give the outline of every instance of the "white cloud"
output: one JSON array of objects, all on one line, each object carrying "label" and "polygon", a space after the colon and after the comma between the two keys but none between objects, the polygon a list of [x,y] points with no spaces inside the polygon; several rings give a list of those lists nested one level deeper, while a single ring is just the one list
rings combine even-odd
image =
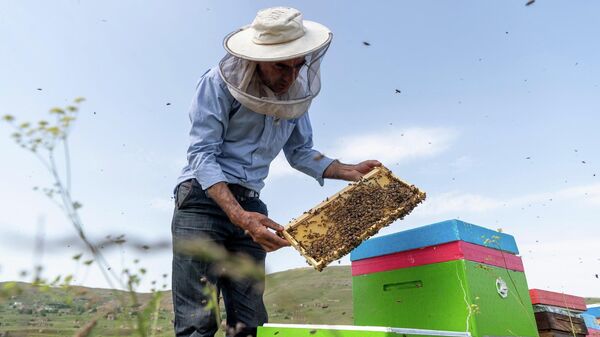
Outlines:
[{"label": "white cloud", "polygon": [[534,193],[506,199],[495,198],[477,194],[463,193],[456,191],[448,192],[432,196],[428,196],[427,200],[420,207],[415,210],[415,214],[424,215],[436,215],[452,213],[463,213],[468,212],[475,213],[479,213],[497,209],[501,207],[517,207],[534,203],[547,202],[551,200],[558,202],[562,202],[575,200],[579,200],[592,206],[600,206],[600,184],[592,184],[562,189],[551,192]]},{"label": "white cloud", "polygon": [[[580,237],[576,239],[566,239],[562,237],[558,237],[553,240],[524,244],[520,244],[519,248],[523,257],[527,279],[530,288],[538,288],[569,293],[580,296],[598,296],[599,292],[595,275],[600,268],[600,260],[593,252],[597,251],[598,243],[598,238],[592,238]],[[564,277],[557,277],[552,273],[558,269]]]},{"label": "white cloud", "polygon": [[444,151],[450,146],[457,136],[456,131],[446,128],[408,128],[410,129],[384,131],[352,136],[343,137],[336,142],[336,146],[330,151],[331,155],[336,157],[345,162],[355,162],[367,159],[377,159],[389,165],[402,161],[406,161],[418,158],[434,156]]},{"label": "white cloud", "polygon": [[281,153],[272,161],[270,165],[268,179],[275,179],[286,176],[291,176],[296,175],[300,176],[303,174],[291,167],[284,156],[283,152],[279,152]]},{"label": "white cloud", "polygon": [[[376,132],[342,137],[335,141],[335,145],[328,149],[324,149],[325,154],[330,157],[339,159],[343,162],[354,163],[369,159],[381,160],[387,166],[397,163],[424,157],[434,156],[446,150],[452,143],[456,137],[456,131],[446,128],[410,128],[399,130],[393,130],[382,132]],[[270,165],[269,179],[274,179],[286,176],[296,175],[301,176],[302,174],[290,166],[281,152]]]},{"label": "white cloud", "polygon": [[474,212],[483,212],[495,209],[501,206],[502,202],[498,200],[480,195],[474,194],[462,194],[459,192],[454,191],[440,194],[432,197],[428,196],[425,202],[415,210],[415,214],[424,215],[435,215],[453,213]]},{"label": "white cloud", "polygon": [[469,168],[470,168],[474,165],[474,161],[471,157],[467,156],[461,156],[449,164],[455,171],[460,172],[464,171]]},{"label": "white cloud", "polygon": [[577,186],[561,189],[556,191],[550,192],[535,193],[509,199],[504,202],[508,206],[519,206],[536,203],[547,202],[551,200],[561,202],[575,200],[579,200],[583,203],[594,206],[600,206],[600,183]]}]

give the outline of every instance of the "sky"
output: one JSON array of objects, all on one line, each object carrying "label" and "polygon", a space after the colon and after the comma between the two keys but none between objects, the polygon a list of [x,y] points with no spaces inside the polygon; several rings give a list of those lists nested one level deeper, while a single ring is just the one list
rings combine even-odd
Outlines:
[{"label": "sky", "polygon": [[[0,115],[13,114],[19,122],[46,119],[49,108],[68,105],[76,96],[86,97],[70,137],[73,197],[84,206],[80,210],[86,232],[95,239],[123,234],[132,241],[150,243],[169,242],[173,186],[186,160],[189,126],[188,110],[198,78],[225,55],[221,40],[228,33],[250,23],[259,9],[281,5],[299,8],[306,19],[323,23],[335,36],[321,67],[323,89],[310,108],[316,150],[348,163],[378,158],[398,176],[427,192],[427,200],[410,215],[379,232],[384,235],[454,218],[514,235],[524,262],[529,287],[600,297],[600,136],[600,55],[598,15],[600,3],[591,0],[574,2],[539,0],[527,7],[524,1],[352,1],[352,5],[341,1],[97,1],[81,0],[31,1],[5,0],[0,11]],[[74,240],[75,231],[56,205],[33,187],[51,185],[51,177],[33,155],[13,144],[10,127],[3,122],[0,126],[0,281],[30,279],[19,274],[41,262],[45,278],[74,273],[75,283],[95,287],[107,287],[96,267],[79,265],[71,257],[84,251]],[[272,219],[283,225],[345,186],[344,182],[328,180],[323,188],[313,179],[291,169],[280,156],[274,161],[262,195]],[[147,250],[117,249],[105,252],[115,269],[132,266],[135,259],[149,270],[139,290],[149,290],[151,280],[161,280],[164,273],[170,276],[171,250],[167,247]],[[304,259],[290,247],[267,255],[268,273],[306,266]],[[36,237],[43,238],[43,249],[36,248]],[[347,256],[339,263],[349,264]]]}]

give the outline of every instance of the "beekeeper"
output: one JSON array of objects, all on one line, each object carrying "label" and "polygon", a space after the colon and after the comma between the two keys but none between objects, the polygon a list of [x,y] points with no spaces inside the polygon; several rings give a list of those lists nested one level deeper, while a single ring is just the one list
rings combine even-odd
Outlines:
[{"label": "beekeeper", "polygon": [[[187,151],[187,164],[183,169],[175,190],[175,208],[172,223],[173,248],[172,288],[175,316],[174,325],[176,336],[211,337],[219,330],[215,312],[209,307],[210,295],[205,289],[219,289],[226,309],[228,335],[252,336],[257,327],[267,322],[267,313],[263,302],[265,254],[290,244],[275,234],[284,228],[267,217],[267,206],[259,198],[270,164],[282,149],[292,167],[314,178],[322,185],[324,177],[354,181],[381,163],[372,159],[355,165],[344,164],[323,155],[313,148],[312,131],[308,111],[311,103],[321,90],[320,65],[333,37],[329,29],[321,24],[303,19],[301,12],[292,8],[277,7],[259,11],[252,24],[235,31],[224,38],[224,46],[227,53],[217,66],[207,71],[199,80],[189,113],[191,121],[190,145]],[[217,245],[233,253],[243,254],[251,258],[261,270],[262,277],[233,278],[224,276],[214,265],[214,261],[178,249],[182,240],[195,240],[197,245]]]}]

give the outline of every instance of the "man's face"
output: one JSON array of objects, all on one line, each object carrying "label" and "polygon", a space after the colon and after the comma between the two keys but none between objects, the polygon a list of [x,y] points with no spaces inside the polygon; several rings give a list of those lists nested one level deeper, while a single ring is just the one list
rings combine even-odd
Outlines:
[{"label": "man's face", "polygon": [[258,62],[258,74],[263,83],[269,87],[277,95],[285,94],[298,76],[300,70],[305,63],[304,57],[294,59],[272,62]]}]

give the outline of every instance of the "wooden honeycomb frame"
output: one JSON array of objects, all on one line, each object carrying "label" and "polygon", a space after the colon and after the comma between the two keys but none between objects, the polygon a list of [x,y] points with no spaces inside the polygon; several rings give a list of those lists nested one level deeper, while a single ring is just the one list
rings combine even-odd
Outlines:
[{"label": "wooden honeycomb frame", "polygon": [[[323,270],[328,264],[346,255],[363,241],[376,234],[379,230],[411,212],[414,208],[425,199],[426,194],[415,187],[403,181],[397,177],[388,169],[382,166],[374,169],[363,177],[361,181],[351,184],[303,214],[298,218],[291,221],[281,235],[290,242],[293,247],[299,251],[309,264],[319,271]],[[340,204],[335,201],[342,197],[341,204],[362,184],[368,184],[385,193],[385,187],[393,181],[400,184],[403,188],[410,189],[410,196],[402,202],[400,207],[393,209],[387,209],[382,217],[372,224],[357,237],[358,241],[355,245],[335,247],[334,251],[326,256],[311,256],[308,252],[305,245],[309,245],[318,240],[323,240],[329,227],[337,225],[327,221],[326,213],[328,208],[334,207],[331,203]]]}]

